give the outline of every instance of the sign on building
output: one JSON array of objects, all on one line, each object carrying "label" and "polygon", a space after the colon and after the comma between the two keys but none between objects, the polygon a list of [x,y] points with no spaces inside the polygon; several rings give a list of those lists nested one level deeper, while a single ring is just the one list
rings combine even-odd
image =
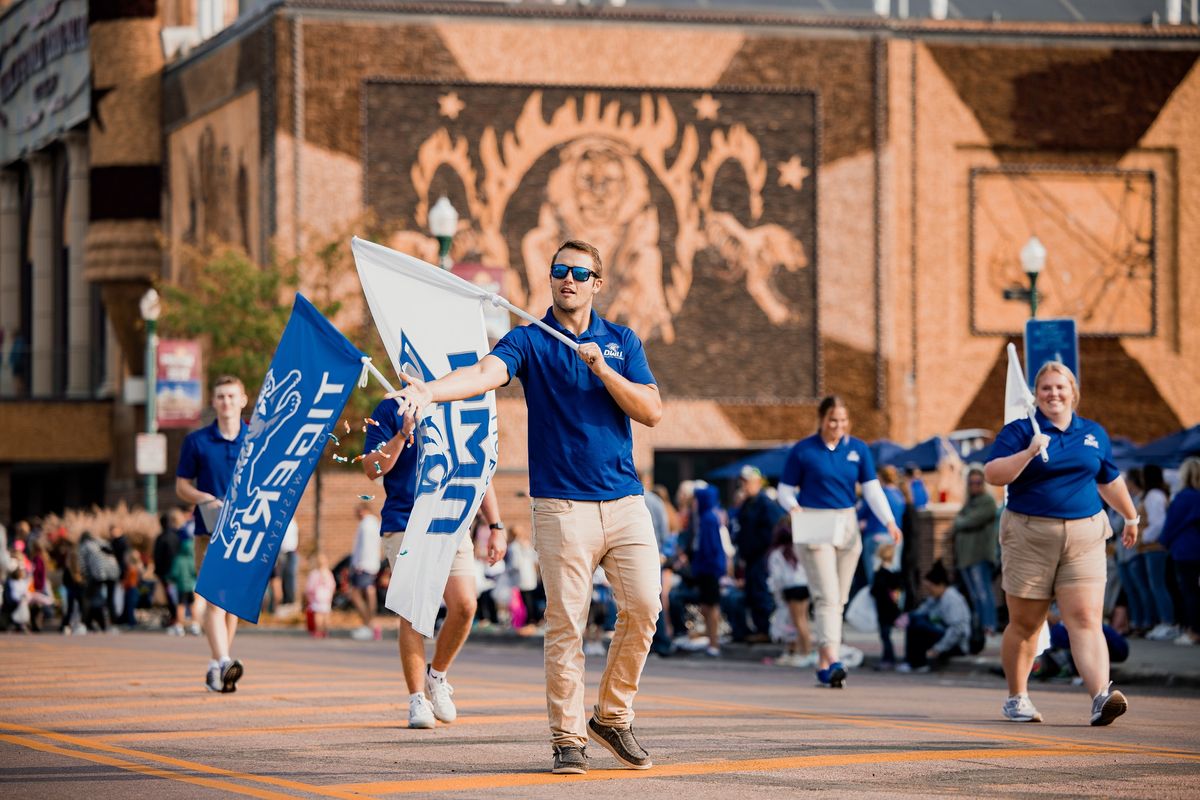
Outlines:
[{"label": "sign on building", "polygon": [[200,342],[193,340],[160,340],[157,351],[156,412],[158,428],[190,428],[199,423],[203,408],[203,380]]},{"label": "sign on building", "polygon": [[39,148],[74,126],[88,119],[90,107],[90,70],[88,24],[88,3],[84,0],[26,0],[10,10],[0,21],[0,165],[6,165]]},{"label": "sign on building", "polygon": [[1046,362],[1055,361],[1064,363],[1075,375],[1078,382],[1083,383],[1080,374],[1078,338],[1075,319],[1028,319],[1025,326],[1025,355],[1026,375],[1032,389],[1038,371]]}]

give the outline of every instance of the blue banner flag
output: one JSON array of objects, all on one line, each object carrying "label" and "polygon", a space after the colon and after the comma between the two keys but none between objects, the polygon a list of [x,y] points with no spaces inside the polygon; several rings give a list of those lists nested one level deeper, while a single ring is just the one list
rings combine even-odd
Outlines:
[{"label": "blue banner flag", "polygon": [[196,592],[210,602],[248,621],[257,623],[263,598],[284,535],[336,422],[361,372],[363,355],[302,296],[298,294],[289,320],[262,385],[222,508],[196,586]]}]

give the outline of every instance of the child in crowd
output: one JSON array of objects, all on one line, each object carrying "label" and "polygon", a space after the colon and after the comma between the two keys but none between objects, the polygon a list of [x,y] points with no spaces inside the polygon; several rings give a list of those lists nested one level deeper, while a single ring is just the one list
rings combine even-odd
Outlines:
[{"label": "child in crowd", "polygon": [[[180,540],[178,550],[172,560],[169,581],[177,590],[177,609],[176,622],[168,632],[172,635],[184,636],[183,620],[190,614],[196,619],[193,606],[195,599],[194,593],[197,579],[197,573],[195,563],[195,537],[189,536]],[[194,620],[191,626],[193,635],[199,635],[200,630],[198,625]]]},{"label": "child in crowd", "polygon": [[515,586],[520,593],[525,613],[524,625],[519,629],[523,636],[536,633],[538,624],[542,621],[542,598],[538,596],[539,580],[537,556],[528,531],[524,526],[514,525],[509,532],[509,544],[507,558],[509,563],[510,583]]},{"label": "child in crowd", "polygon": [[891,636],[892,630],[901,613],[902,580],[899,571],[892,568],[896,547],[890,542],[885,542],[877,548],[876,555],[879,560],[879,567],[874,573],[870,591],[874,600],[882,646],[882,655],[876,669],[880,671],[890,671],[896,668],[896,659]]},{"label": "child in crowd", "polygon": [[12,604],[11,621],[16,631],[26,633],[30,632],[31,615],[30,610],[30,580],[26,571],[24,558],[19,556],[15,561],[14,567],[7,580],[7,590]]},{"label": "child in crowd", "polygon": [[785,605],[796,635],[788,643],[787,651],[776,660],[778,665],[796,667],[811,667],[816,663],[817,655],[812,649],[808,615],[810,599],[806,572],[798,556],[792,535],[791,518],[786,515],[775,528],[772,544],[767,560],[768,582],[776,596],[778,608]]},{"label": "child in crowd", "polygon": [[335,578],[330,568],[327,556],[322,553],[317,553],[312,558],[305,591],[305,595],[309,612],[312,616],[311,635],[316,638],[326,638],[328,634],[329,621],[336,584]]}]

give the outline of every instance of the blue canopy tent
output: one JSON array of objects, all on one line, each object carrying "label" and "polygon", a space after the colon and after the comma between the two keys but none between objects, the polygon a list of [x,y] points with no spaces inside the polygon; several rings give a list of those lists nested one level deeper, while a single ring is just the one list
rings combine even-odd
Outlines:
[{"label": "blue canopy tent", "polygon": [[1200,456],[1200,424],[1150,442],[1141,448],[1136,448],[1127,454],[1128,459],[1137,464],[1153,464],[1167,468],[1177,468],[1188,456]]},{"label": "blue canopy tent", "polygon": [[787,455],[793,446],[789,444],[780,447],[764,450],[709,472],[705,476],[707,480],[736,479],[744,466],[753,466],[759,469],[765,477],[777,479],[781,476]]},{"label": "blue canopy tent", "polygon": [[902,468],[910,464],[914,465],[924,471],[936,470],[943,460],[950,457],[953,452],[953,448],[944,436],[934,436],[906,450],[901,451],[886,458],[880,459],[880,463],[893,465]]},{"label": "blue canopy tent", "polygon": [[869,448],[873,459],[876,464],[893,463],[887,460],[904,451],[905,448],[893,441],[886,439],[880,439],[869,444]]}]

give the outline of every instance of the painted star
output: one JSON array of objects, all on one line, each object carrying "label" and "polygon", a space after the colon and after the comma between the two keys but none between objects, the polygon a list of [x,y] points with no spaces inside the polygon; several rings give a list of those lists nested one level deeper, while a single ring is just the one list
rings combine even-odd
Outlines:
[{"label": "painted star", "polygon": [[465,103],[458,96],[456,92],[450,92],[438,98],[439,112],[441,115],[453,120],[457,118],[459,114],[465,107]]},{"label": "painted star", "polygon": [[798,191],[801,187],[805,178],[810,174],[809,170],[803,166],[799,156],[793,156],[786,162],[781,162],[777,165],[779,172],[779,185],[791,188]]},{"label": "painted star", "polygon": [[693,102],[697,114],[697,118],[701,120],[717,120],[721,103],[712,97],[710,93],[705,93],[697,100]]}]

